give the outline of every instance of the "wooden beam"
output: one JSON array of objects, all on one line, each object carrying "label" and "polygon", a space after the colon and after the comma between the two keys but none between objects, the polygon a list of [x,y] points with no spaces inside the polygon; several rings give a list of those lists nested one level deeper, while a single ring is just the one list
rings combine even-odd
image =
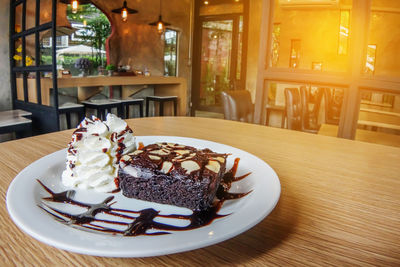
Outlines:
[{"label": "wooden beam", "polygon": [[303,70],[288,68],[271,68],[264,71],[263,74],[264,79],[267,80],[279,82],[283,82],[301,84],[308,84],[312,83],[313,85],[320,86],[343,87],[347,87],[349,83],[350,79],[347,74],[340,73],[336,73],[318,72],[310,70]]},{"label": "wooden beam", "polygon": [[351,22],[349,63],[351,76],[350,86],[345,92],[341,113],[341,116],[339,126],[338,137],[341,137],[350,139],[354,139],[356,133],[358,116],[360,105],[360,91],[357,83],[365,65],[365,59],[369,28],[369,19],[371,8],[371,0],[354,0],[353,5]]},{"label": "wooden beam", "polygon": [[271,31],[273,24],[273,15],[274,0],[263,0],[262,5],[262,11],[260,35],[259,56],[258,65],[258,69],[256,87],[255,102],[254,123],[260,124],[264,110],[265,103],[264,102],[264,85],[265,81],[264,72],[268,65],[269,60],[270,56],[271,40]]}]

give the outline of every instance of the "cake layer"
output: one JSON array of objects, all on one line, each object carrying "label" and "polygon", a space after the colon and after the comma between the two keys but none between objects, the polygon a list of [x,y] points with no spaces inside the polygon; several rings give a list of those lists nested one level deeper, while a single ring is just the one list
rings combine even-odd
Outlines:
[{"label": "cake layer", "polygon": [[208,149],[199,150],[193,147],[183,145],[167,143],[158,143],[149,145],[126,156],[121,159],[119,171],[119,183],[123,194],[128,197],[165,204],[169,204],[188,208],[194,210],[204,209],[211,205],[222,177],[225,171],[226,161],[227,155],[216,153]]}]

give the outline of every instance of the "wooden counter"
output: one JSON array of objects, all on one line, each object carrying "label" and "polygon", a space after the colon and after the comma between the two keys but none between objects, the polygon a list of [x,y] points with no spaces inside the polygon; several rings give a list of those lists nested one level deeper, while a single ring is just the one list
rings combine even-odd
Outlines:
[{"label": "wooden counter", "polygon": [[0,144],[0,170],[2,174],[0,181],[1,202],[0,211],[0,266],[136,266],[289,266],[301,265],[314,266],[400,266],[400,260],[400,163],[400,148],[386,146],[263,126],[224,120],[184,117],[156,117],[128,120],[136,135],[164,135],[194,137],[227,144],[252,153],[268,163],[278,174],[282,187],[282,193],[278,204],[271,214],[253,228],[229,240],[212,246],[183,253],[147,258],[111,258],[82,255],[57,249],[44,244],[25,234],[10,220],[5,205],[5,197],[8,186],[17,173],[37,159],[65,147],[70,140],[72,130],[43,135]]},{"label": "wooden counter", "polygon": [[[122,97],[126,97],[138,91],[137,87],[133,88],[132,86],[143,85],[150,85],[154,86],[154,93],[158,96],[169,96],[174,95],[178,96],[178,115],[188,115],[188,104],[187,83],[186,79],[179,77],[149,76],[150,77],[140,76],[90,76],[86,77],[78,77],[58,78],[58,88],[78,87],[78,100],[82,101],[87,99],[91,96],[101,91],[103,86],[123,86]],[[42,78],[42,94],[43,104],[48,105],[50,104],[49,96],[50,88],[52,88],[52,80],[49,78]],[[28,79],[28,84],[32,84],[32,86],[28,86],[29,91],[28,94],[34,98],[29,98],[31,102],[36,102],[36,94],[35,79]],[[18,89],[18,99],[23,100],[22,78],[17,78]]]}]

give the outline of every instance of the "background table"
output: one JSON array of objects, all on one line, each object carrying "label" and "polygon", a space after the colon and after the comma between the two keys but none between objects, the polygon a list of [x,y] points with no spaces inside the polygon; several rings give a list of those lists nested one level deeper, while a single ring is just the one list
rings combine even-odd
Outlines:
[{"label": "background table", "polygon": [[0,144],[0,169],[2,176],[0,183],[2,202],[0,210],[0,266],[30,264],[34,266],[53,265],[111,266],[134,265],[173,265],[178,266],[207,265],[214,266],[226,264],[251,265],[291,265],[295,264],[322,265],[330,264],[335,265],[400,265],[400,148],[390,147],[257,125],[212,119],[181,117],[160,117],[128,120],[136,135],[168,135],[192,137],[206,139],[237,147],[252,153],[266,161],[277,173],[282,183],[282,195],[277,207],[267,218],[250,230],[236,237],[216,245],[188,252],[158,257],[130,259],[106,258],[81,255],[60,250],[41,243],[20,231],[11,221],[5,208],[5,194],[9,184],[16,174],[29,164],[43,156],[65,147],[69,140],[72,130],[34,137]]}]

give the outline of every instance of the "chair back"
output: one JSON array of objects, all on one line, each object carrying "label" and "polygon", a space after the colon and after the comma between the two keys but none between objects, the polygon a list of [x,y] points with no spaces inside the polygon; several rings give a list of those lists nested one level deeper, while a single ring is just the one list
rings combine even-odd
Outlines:
[{"label": "chair back", "polygon": [[297,88],[285,88],[286,113],[287,117],[287,128],[293,130],[297,130],[301,131],[302,129],[302,103],[299,91]]},{"label": "chair back", "polygon": [[224,111],[224,115],[225,119],[238,121],[245,122],[253,122],[254,110],[254,105],[252,102],[250,92],[246,90],[234,90],[232,91],[225,91],[221,92],[222,100]]},{"label": "chair back", "polygon": [[325,122],[329,124],[334,124],[338,125],[339,123],[341,108],[342,103],[342,99],[338,100],[337,98],[335,101],[335,98],[331,88],[324,88],[324,92],[325,112]]},{"label": "chair back", "polygon": [[301,86],[300,88],[301,104],[302,110],[301,108],[302,124],[302,128],[309,128],[310,117],[309,106],[309,92],[305,86]]}]

